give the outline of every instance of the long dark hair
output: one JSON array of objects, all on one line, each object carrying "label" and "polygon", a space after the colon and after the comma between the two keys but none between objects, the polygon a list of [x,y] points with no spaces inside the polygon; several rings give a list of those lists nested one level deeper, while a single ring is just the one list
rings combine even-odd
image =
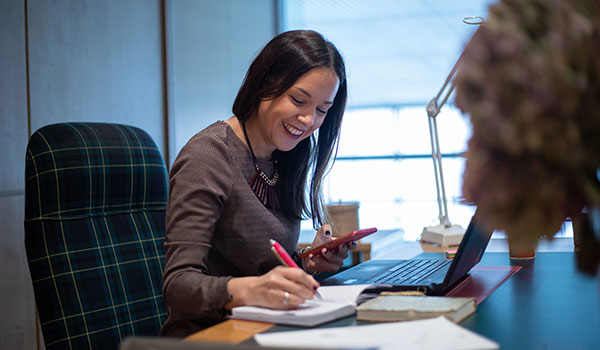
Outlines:
[{"label": "long dark hair", "polygon": [[[297,30],[282,33],[273,38],[258,55],[251,64],[234,102],[232,111],[242,123],[257,113],[261,101],[277,98],[293,85],[300,77],[312,69],[322,67],[332,69],[339,78],[339,87],[333,102],[320,128],[309,137],[303,140],[292,150],[285,152],[276,150],[273,155],[277,162],[280,177],[277,186],[282,212],[287,216],[293,218],[312,218],[315,229],[325,223],[327,216],[322,197],[322,182],[330,166],[335,158],[347,96],[346,74],[343,59],[336,47],[317,32],[306,30]],[[308,173],[312,174],[307,200],[306,186]]]}]

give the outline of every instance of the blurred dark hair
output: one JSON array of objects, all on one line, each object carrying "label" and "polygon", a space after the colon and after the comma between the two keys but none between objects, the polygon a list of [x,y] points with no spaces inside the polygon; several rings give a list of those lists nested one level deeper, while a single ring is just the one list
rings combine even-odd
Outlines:
[{"label": "blurred dark hair", "polygon": [[[293,149],[287,152],[275,151],[273,156],[276,160],[280,176],[277,187],[282,211],[286,216],[294,218],[312,218],[315,229],[325,223],[326,213],[322,196],[322,181],[336,153],[347,96],[347,89],[345,67],[342,56],[334,45],[318,33],[310,30],[297,30],[282,33],[273,38],[256,57],[250,66],[231,109],[240,121],[244,122],[256,114],[261,101],[277,98],[293,85],[300,77],[312,69],[321,67],[328,68],[335,72],[340,81],[338,91],[321,127],[309,137],[303,140]],[[311,173],[310,185],[306,180]],[[308,198],[305,186],[309,185]]]}]

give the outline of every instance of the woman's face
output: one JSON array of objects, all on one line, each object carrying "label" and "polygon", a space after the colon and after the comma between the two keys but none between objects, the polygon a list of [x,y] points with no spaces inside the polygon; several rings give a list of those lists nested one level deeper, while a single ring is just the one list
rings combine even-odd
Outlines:
[{"label": "woman's face", "polygon": [[258,139],[252,145],[257,157],[269,159],[274,150],[287,151],[292,149],[302,140],[308,137],[322,125],[329,109],[332,105],[339,86],[339,77],[330,69],[321,67],[312,69],[303,75],[287,90],[282,95],[270,100],[264,100],[260,103],[255,121],[254,129],[258,129]]}]

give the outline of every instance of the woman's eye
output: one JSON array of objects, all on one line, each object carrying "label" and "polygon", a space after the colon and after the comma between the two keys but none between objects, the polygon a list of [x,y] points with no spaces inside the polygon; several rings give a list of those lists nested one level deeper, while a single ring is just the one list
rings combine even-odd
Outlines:
[{"label": "woman's eye", "polygon": [[327,113],[327,111],[317,108],[318,109],[316,109],[318,113],[323,115]]},{"label": "woman's eye", "polygon": [[295,104],[302,104],[303,102],[302,100],[295,98],[297,97],[291,96],[290,96],[292,100]]}]

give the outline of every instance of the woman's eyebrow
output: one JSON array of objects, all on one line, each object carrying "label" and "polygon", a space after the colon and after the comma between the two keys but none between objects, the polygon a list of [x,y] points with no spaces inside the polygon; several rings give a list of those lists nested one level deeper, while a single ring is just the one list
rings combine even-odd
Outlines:
[{"label": "woman's eyebrow", "polygon": [[[310,93],[309,93],[305,90],[304,89],[299,87],[294,87],[297,89],[307,96],[307,97],[311,98],[312,97]],[[324,101],[326,102],[322,102],[325,104],[333,104],[333,101]]]}]

